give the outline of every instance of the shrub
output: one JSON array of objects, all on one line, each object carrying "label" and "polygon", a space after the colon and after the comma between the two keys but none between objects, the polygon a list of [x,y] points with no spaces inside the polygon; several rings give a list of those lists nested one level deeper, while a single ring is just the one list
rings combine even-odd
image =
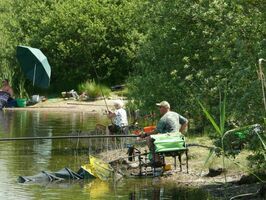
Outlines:
[{"label": "shrub", "polygon": [[122,97],[128,97],[128,88],[124,88],[124,89],[112,92],[116,95]]},{"label": "shrub", "polygon": [[111,91],[108,87],[98,84],[95,83],[95,81],[87,81],[78,85],[78,91],[81,93],[85,92],[89,97],[90,98],[97,98],[101,96],[109,96]]}]

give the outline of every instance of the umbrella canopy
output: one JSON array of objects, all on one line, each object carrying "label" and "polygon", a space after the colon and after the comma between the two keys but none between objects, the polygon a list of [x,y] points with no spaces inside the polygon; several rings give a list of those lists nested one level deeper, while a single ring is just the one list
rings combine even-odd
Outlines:
[{"label": "umbrella canopy", "polygon": [[27,78],[33,82],[33,85],[36,85],[43,88],[47,88],[49,87],[51,72],[51,68],[46,57],[39,49],[26,46],[17,46],[17,58],[19,62],[21,67]]}]

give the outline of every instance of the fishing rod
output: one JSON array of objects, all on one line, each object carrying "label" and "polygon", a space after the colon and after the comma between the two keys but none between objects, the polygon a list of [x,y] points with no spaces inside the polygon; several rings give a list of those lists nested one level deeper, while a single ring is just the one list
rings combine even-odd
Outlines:
[{"label": "fishing rod", "polygon": [[[105,105],[107,109],[108,112],[109,110],[108,106],[106,100],[106,99],[102,90],[102,87],[99,85],[100,90],[102,94],[105,104]],[[99,83],[100,83],[98,73],[97,75],[97,71],[94,65],[94,69],[98,82]]]},{"label": "fishing rod", "polygon": [[114,138],[131,137],[140,137],[136,135],[87,135],[85,136],[53,136],[35,137],[25,137],[7,138],[0,138],[0,142],[7,141],[16,141],[31,140],[35,140],[52,139],[75,139],[86,138],[90,139],[97,138]]},{"label": "fishing rod", "polygon": [[[118,138],[133,137],[141,137],[138,135],[87,135],[85,136],[56,136],[38,137],[25,137],[7,138],[0,138],[0,142],[9,141],[17,141],[34,140],[53,139],[78,139],[82,138],[86,139],[103,138]],[[187,144],[187,147],[203,147],[209,149],[215,148],[213,147],[197,144],[191,143],[193,144]],[[140,155],[146,155],[144,154],[146,153],[142,154]]]}]

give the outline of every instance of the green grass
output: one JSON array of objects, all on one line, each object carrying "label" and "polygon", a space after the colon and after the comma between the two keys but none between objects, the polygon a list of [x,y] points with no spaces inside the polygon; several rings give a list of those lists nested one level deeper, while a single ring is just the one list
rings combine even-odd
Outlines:
[{"label": "green grass", "polygon": [[85,92],[89,97],[90,98],[97,98],[103,96],[108,97],[110,94],[111,90],[107,87],[103,85],[97,84],[96,85],[95,81],[87,81],[83,83],[82,82],[79,86],[78,84],[78,91],[81,93]]},{"label": "green grass", "polygon": [[113,93],[113,94],[118,96],[121,97],[127,97],[128,95],[128,88],[124,88],[124,89],[116,91],[111,92]]}]

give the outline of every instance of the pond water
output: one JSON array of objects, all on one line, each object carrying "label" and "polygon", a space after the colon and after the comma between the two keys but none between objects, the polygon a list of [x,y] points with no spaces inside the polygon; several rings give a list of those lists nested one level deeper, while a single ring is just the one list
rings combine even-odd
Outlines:
[{"label": "pond water", "polygon": [[[76,171],[87,161],[89,154],[96,154],[100,151],[105,151],[106,140],[101,143],[95,139],[82,139],[83,141],[75,139],[64,139],[62,140],[40,140],[10,141],[0,142],[0,199],[10,200],[25,199],[29,200],[34,199],[47,199],[51,200],[66,199],[170,199],[210,199],[209,195],[200,190],[188,188],[179,188],[169,185],[162,185],[158,184],[158,179],[150,178],[135,178],[123,179],[118,182],[104,182],[96,179],[90,180],[68,181],[57,183],[36,183],[28,184],[18,183],[18,176],[30,176],[35,175],[43,171],[54,172],[66,167]],[[80,112],[60,112],[38,111],[0,111],[0,138],[30,137],[49,136],[76,135],[80,132],[91,132],[99,124],[105,124],[106,120],[99,116]]]}]

